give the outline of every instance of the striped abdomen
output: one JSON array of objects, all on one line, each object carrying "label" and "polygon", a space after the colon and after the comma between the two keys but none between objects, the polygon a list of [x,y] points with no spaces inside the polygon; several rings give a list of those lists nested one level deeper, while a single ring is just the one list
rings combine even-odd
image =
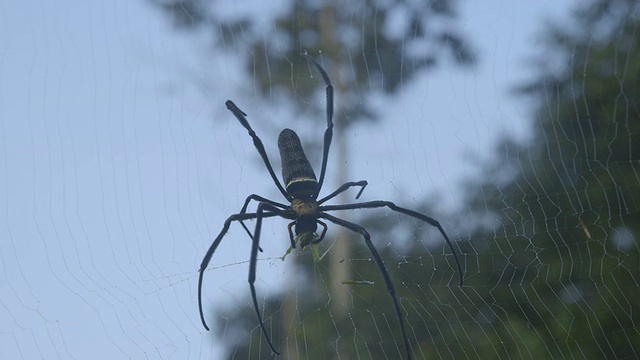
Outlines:
[{"label": "striped abdomen", "polygon": [[298,135],[292,130],[288,129],[283,129],[279,136],[278,143],[282,165],[282,173],[287,192],[294,197],[304,197],[317,195],[318,183],[314,172],[304,152]]}]

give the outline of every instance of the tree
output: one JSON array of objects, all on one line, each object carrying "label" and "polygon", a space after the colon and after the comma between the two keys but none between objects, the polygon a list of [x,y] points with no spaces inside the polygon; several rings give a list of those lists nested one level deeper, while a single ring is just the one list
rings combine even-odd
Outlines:
[{"label": "tree", "polygon": [[[635,1],[617,0],[595,0],[575,13],[577,30],[571,31],[552,26],[548,33],[548,46],[540,63],[543,67],[537,80],[518,89],[521,93],[539,99],[530,141],[524,143],[505,139],[498,148],[497,157],[479,184],[470,187],[472,218],[494,219],[492,223],[484,222],[470,234],[475,249],[487,249],[479,254],[478,269],[466,269],[484,275],[473,278],[468,284],[480,290],[480,296],[473,301],[477,310],[467,320],[459,323],[454,336],[458,339],[468,339],[467,345],[486,356],[541,358],[630,358],[640,354],[640,334],[638,327],[640,304],[640,263],[638,239],[640,232],[640,71],[639,7]],[[558,55],[562,66],[546,62],[550,54]]]}]

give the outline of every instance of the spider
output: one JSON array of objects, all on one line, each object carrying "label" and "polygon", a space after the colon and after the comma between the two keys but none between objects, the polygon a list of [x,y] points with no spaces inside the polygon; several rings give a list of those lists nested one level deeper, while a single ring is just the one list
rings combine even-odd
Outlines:
[{"label": "spider", "polygon": [[[270,348],[275,354],[279,354],[272,343],[264,325],[257,301],[255,285],[258,252],[263,250],[259,247],[262,223],[263,218],[279,217],[290,220],[288,231],[292,249],[299,243],[302,249],[309,245],[316,245],[324,239],[327,231],[327,225],[322,219],[346,228],[362,236],[381,274],[392,302],[400,327],[408,360],[411,358],[410,345],[408,340],[403,317],[392,280],[380,255],[372,243],[369,233],[364,227],[329,214],[330,211],[377,208],[385,207],[423,221],[438,229],[451,250],[458,270],[461,286],[463,281],[462,270],[456,253],[446,233],[438,221],[421,213],[400,207],[391,202],[379,200],[338,205],[322,205],[352,187],[361,187],[355,199],[360,197],[368,182],[364,180],[345,183],[323,198],[317,200],[325,178],[328,156],[333,134],[333,88],[328,75],[319,63],[308,55],[302,54],[306,59],[315,66],[326,84],[326,115],[327,127],[324,134],[323,152],[320,176],[318,180],[303,150],[299,137],[293,130],[285,129],[279,134],[278,145],[282,166],[282,175],[286,189],[276,176],[261,140],[251,127],[246,118],[247,114],[241,110],[230,100],[226,101],[226,106],[248,132],[272,179],[279,191],[291,205],[286,205],[255,194],[248,195],[239,213],[229,216],[224,223],[223,227],[205,254],[199,270],[198,293],[198,302],[200,318],[205,329],[210,330],[203,315],[202,298],[202,286],[204,273],[212,257],[228,230],[232,222],[239,222],[252,240],[248,280],[253,304],[261,330]],[[253,235],[242,221],[255,219],[255,229]],[[246,212],[251,200],[258,203],[256,212]],[[320,235],[316,233],[318,223],[322,228]]]}]

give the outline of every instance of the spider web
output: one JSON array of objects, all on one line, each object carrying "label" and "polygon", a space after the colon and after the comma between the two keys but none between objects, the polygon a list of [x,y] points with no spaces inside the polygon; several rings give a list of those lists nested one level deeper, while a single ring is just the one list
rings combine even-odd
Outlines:
[{"label": "spider web", "polygon": [[[280,167],[275,139],[284,126],[297,130],[312,164],[319,169],[325,85],[310,67],[295,65],[259,68],[262,53],[249,52],[249,36],[257,36],[271,54],[281,51],[287,39],[272,38],[278,17],[301,1],[268,6],[255,2],[211,9],[207,2],[111,2],[104,4],[25,2],[0,4],[0,210],[0,356],[7,359],[64,358],[272,358],[253,311],[246,281],[251,241],[238,225],[232,227],[205,274],[204,307],[212,332],[204,331],[197,314],[196,289],[199,263],[227,216],[238,211],[247,195],[254,193],[283,202],[245,132],[223,105],[232,98],[245,112],[265,144],[277,173]],[[516,5],[509,1],[492,1],[477,5],[454,3],[458,28],[478,54],[474,68],[455,67],[457,53],[436,55],[437,64],[408,75],[398,68],[365,71],[367,88],[336,91],[336,114],[354,122],[335,131],[344,137],[344,149],[334,142],[323,196],[346,180],[369,180],[361,200],[386,199],[438,219],[454,242],[463,264],[465,285],[460,289],[450,250],[432,227],[385,209],[335,213],[368,228],[395,282],[414,358],[635,358],[640,352],[637,312],[639,300],[638,220],[640,216],[637,81],[637,10],[622,1],[597,1],[580,13],[582,21],[597,24],[583,37],[564,37],[582,26],[564,4]],[[286,220],[265,220],[256,286],[265,324],[283,358],[402,358],[405,350],[393,308],[381,277],[361,239],[332,225],[321,250],[331,252],[317,264],[308,251],[293,252],[281,261],[289,246]],[[195,17],[201,7],[225,19],[251,19],[255,24],[216,28],[226,46],[212,45],[210,19]],[[365,49],[364,42],[351,55],[383,59],[396,53],[383,44]],[[389,11],[388,33],[401,33],[406,12]],[[338,66],[327,51],[314,53],[334,79]],[[337,75],[356,79],[359,69],[345,61]],[[398,72],[397,93],[385,90],[387,72]],[[555,25],[547,38],[536,37],[552,14]],[[564,45],[539,50],[533,40]],[[545,55],[540,63],[526,63],[536,51]],[[289,88],[274,85],[282,72]],[[158,9],[191,16],[170,18]],[[352,201],[356,192],[349,192],[337,202]],[[391,7],[381,1],[378,16]],[[605,13],[599,22],[588,17]]]}]

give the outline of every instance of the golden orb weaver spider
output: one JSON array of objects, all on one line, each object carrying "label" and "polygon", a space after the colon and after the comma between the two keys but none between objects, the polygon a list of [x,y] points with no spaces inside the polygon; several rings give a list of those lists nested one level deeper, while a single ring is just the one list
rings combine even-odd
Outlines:
[{"label": "golden orb weaver spider", "polygon": [[[359,225],[328,214],[329,211],[378,208],[385,207],[425,222],[439,230],[452,252],[460,278],[460,286],[463,281],[462,270],[456,253],[449,238],[438,221],[421,213],[400,207],[391,202],[379,200],[338,205],[322,205],[352,187],[361,187],[355,199],[358,199],[368,183],[364,180],[345,183],[329,195],[317,200],[325,178],[328,155],[333,134],[333,87],[327,74],[320,64],[304,53],[303,56],[313,64],[321,75],[326,85],[326,113],[327,127],[324,134],[323,152],[320,176],[318,180],[303,150],[299,137],[293,130],[285,129],[279,134],[278,144],[282,166],[282,175],[286,189],[282,185],[276,176],[261,140],[251,127],[246,118],[247,114],[241,110],[230,100],[226,101],[226,106],[248,132],[272,179],[279,191],[291,205],[286,205],[255,194],[248,195],[240,212],[229,216],[225,221],[222,229],[209,248],[203,259],[199,270],[198,293],[198,302],[200,318],[205,329],[209,330],[204,317],[202,303],[202,286],[204,273],[212,257],[228,230],[233,221],[239,222],[252,239],[248,280],[253,304],[261,330],[270,348],[274,353],[279,354],[272,343],[264,325],[257,301],[254,283],[256,278],[257,258],[263,219],[278,216],[292,221],[288,226],[291,248],[295,248],[298,242],[302,248],[308,245],[316,245],[324,239],[327,231],[327,226],[322,219],[344,227],[362,236],[381,274],[392,301],[400,327],[408,360],[411,359],[411,351],[400,307],[392,280],[380,255],[374,246],[366,229]],[[253,236],[242,221],[256,219],[255,230]],[[248,213],[247,209],[251,201],[259,202],[256,212]],[[315,234],[319,223],[323,230],[320,235]]]}]

